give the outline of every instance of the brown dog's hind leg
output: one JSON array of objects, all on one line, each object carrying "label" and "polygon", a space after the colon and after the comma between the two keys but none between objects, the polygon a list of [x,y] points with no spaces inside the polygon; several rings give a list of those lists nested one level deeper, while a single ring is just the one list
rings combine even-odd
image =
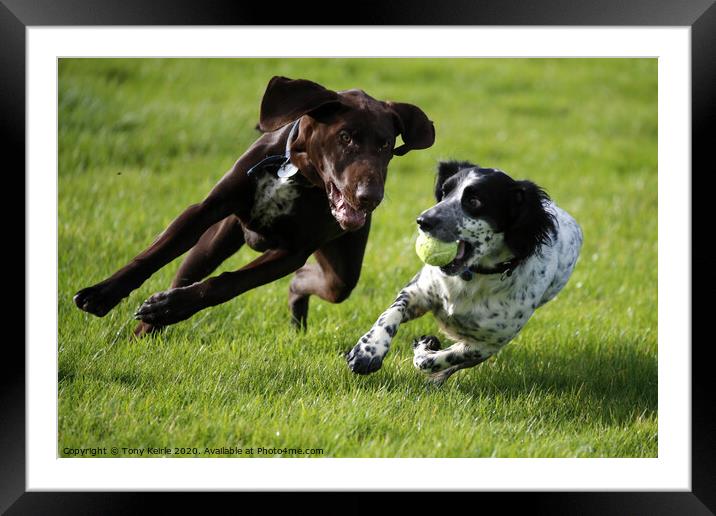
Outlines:
[{"label": "brown dog's hind leg", "polygon": [[[202,236],[195,246],[191,249],[183,261],[172,282],[171,288],[185,287],[203,279],[216,269],[221,263],[240,249],[244,242],[244,237],[241,225],[236,215],[231,215],[210,227]],[[160,331],[165,327],[140,321],[134,330],[134,335],[140,337]]]},{"label": "brown dog's hind leg", "polygon": [[370,215],[364,226],[357,231],[347,233],[323,246],[313,254],[317,263],[313,264],[307,264],[297,270],[289,288],[289,306],[292,316],[292,322],[295,327],[301,329],[306,329],[309,301],[309,296],[313,294],[332,303],[339,303],[348,298],[359,279],[366,244],[370,228]]}]

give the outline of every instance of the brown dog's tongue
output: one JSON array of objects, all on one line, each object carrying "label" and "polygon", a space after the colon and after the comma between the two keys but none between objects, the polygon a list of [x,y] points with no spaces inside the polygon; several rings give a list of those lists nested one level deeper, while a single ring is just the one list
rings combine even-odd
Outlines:
[{"label": "brown dog's tongue", "polygon": [[354,231],[361,228],[365,223],[367,216],[365,212],[354,209],[346,200],[340,191],[330,182],[327,187],[329,196],[331,200],[333,215],[344,230],[350,231]]}]

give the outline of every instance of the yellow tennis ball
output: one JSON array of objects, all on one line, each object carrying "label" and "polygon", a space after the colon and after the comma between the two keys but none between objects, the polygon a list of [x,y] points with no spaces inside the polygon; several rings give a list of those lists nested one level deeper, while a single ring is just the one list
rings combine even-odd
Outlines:
[{"label": "yellow tennis ball", "polygon": [[444,242],[434,238],[423,232],[419,231],[415,246],[416,252],[419,258],[426,264],[434,266],[441,266],[446,265],[454,260],[458,251],[458,242]]}]

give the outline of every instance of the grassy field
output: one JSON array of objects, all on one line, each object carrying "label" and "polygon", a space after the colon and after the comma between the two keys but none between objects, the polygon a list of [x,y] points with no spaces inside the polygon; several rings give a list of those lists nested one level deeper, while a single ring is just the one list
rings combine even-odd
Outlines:
[{"label": "grassy field", "polygon": [[[322,448],[324,457],[651,457],[657,456],[657,63],[655,59],[273,60],[75,60],[59,62],[59,281],[58,376],[60,456],[64,447],[209,447]],[[167,287],[181,259],[161,270],[102,320],[75,309],[72,294],[108,276],[148,245],[183,208],[200,200],[254,139],[258,108],[265,85],[272,75],[309,78],[333,89],[362,88],[375,97],[419,104],[436,124],[436,146],[392,160],[384,201],[376,212],[361,279],[349,300],[337,306],[312,298],[308,332],[300,334],[290,329],[287,302],[288,277],[201,313],[152,339],[132,340],[133,312],[146,297]],[[351,373],[342,358],[421,265],[413,250],[416,214],[431,205],[435,163],[442,158],[469,159],[539,183],[581,223],[586,240],[573,277],[559,296],[536,313],[519,337],[488,363],[456,374],[441,389],[429,389],[412,366],[411,338],[438,330],[429,315],[402,328],[381,371],[364,378]],[[244,248],[218,270],[236,269],[256,255]]]}]

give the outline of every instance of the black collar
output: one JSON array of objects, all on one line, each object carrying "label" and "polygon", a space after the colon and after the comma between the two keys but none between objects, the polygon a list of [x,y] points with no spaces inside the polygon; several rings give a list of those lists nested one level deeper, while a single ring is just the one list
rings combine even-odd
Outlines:
[{"label": "black collar", "polygon": [[289,178],[294,182],[303,186],[314,186],[299,171],[290,161],[290,145],[297,132],[299,120],[296,120],[291,127],[287,140],[284,155],[272,155],[266,157],[251,167],[247,172],[248,177],[254,175],[259,171],[270,169],[280,178]]},{"label": "black collar", "polygon": [[474,267],[470,267],[461,273],[461,278],[466,281],[471,280],[474,274],[490,275],[495,274],[502,274],[501,280],[511,276],[515,268],[520,265],[522,258],[513,258],[513,259],[499,263],[492,267],[484,267],[480,266]]}]

